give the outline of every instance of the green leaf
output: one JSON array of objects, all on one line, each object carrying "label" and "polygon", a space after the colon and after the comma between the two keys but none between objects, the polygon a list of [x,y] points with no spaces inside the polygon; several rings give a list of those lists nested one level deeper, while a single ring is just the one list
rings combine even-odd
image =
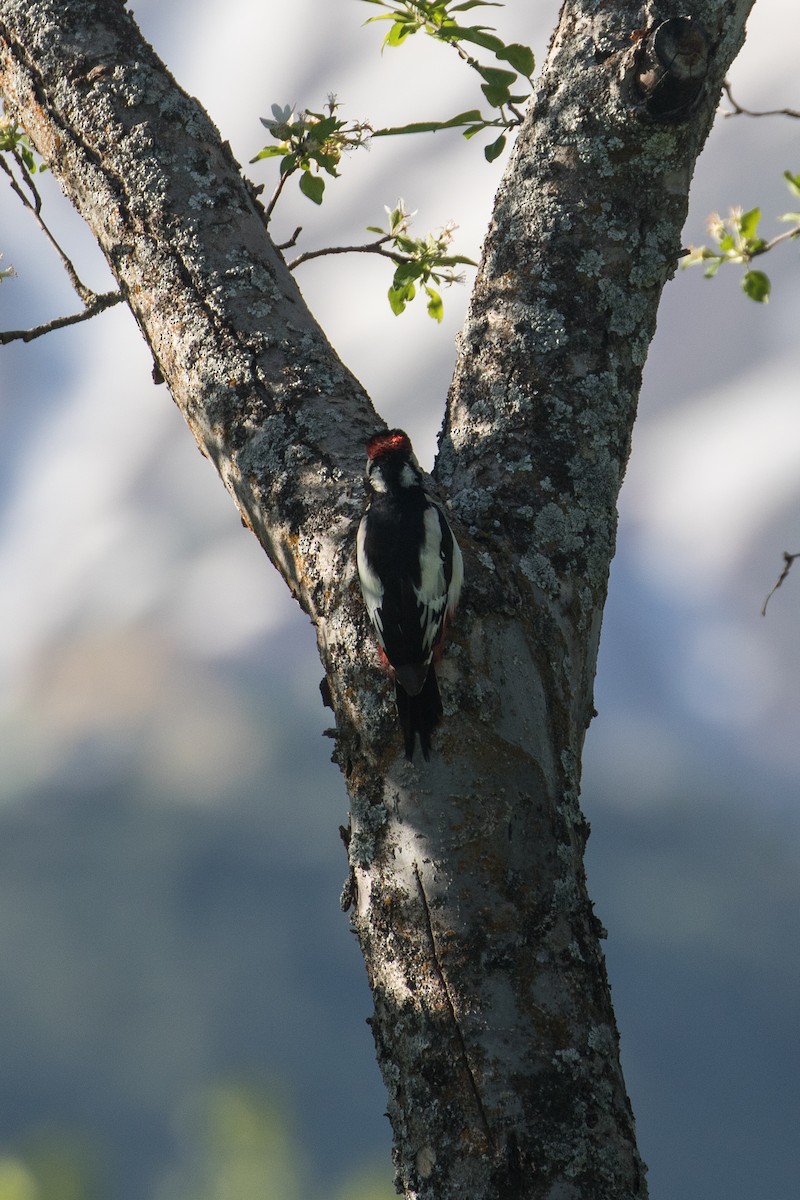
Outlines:
[{"label": "green leaf", "polygon": [[414,281],[419,278],[422,273],[422,269],[419,263],[415,261],[402,263],[397,266],[394,276],[393,282],[393,286],[397,288],[413,286]]},{"label": "green leaf", "polygon": [[[451,7],[449,11],[452,12],[467,11],[476,7],[504,7],[503,3],[497,2],[494,0],[464,0],[464,2]],[[368,2],[380,2],[380,0],[368,0]]]},{"label": "green leaf", "polygon": [[319,176],[315,176],[306,171],[300,177],[299,185],[301,192],[305,195],[317,205],[321,205],[325,186],[324,180]]},{"label": "green leaf", "polygon": [[315,161],[319,167],[323,169],[330,175],[334,177],[338,177],[339,173],[337,169],[340,159],[339,154],[330,154],[319,151],[315,151],[308,156]]},{"label": "green leaf", "polygon": [[268,146],[264,148],[254,157],[250,159],[251,164],[263,159],[286,155],[286,149],[277,145],[275,146]]},{"label": "green leaf", "polygon": [[484,154],[487,162],[491,163],[501,154],[506,144],[506,136],[502,133],[498,138],[484,149]]},{"label": "green leaf", "polygon": [[744,238],[748,240],[756,238],[757,230],[762,214],[760,208],[754,208],[741,215],[738,224]]},{"label": "green leaf", "polygon": [[783,174],[791,191],[795,195],[800,196],[800,174],[794,174],[787,170]]},{"label": "green leaf", "polygon": [[289,153],[291,154],[284,155],[280,164],[280,175],[283,176],[295,170],[298,165],[298,156],[294,153]]},{"label": "green leaf", "polygon": [[427,312],[430,317],[440,323],[443,318],[443,302],[440,294],[434,289],[426,285],[425,290],[429,298],[427,305]]},{"label": "green leaf", "polygon": [[478,27],[461,27],[455,24],[447,24],[438,36],[440,40],[451,41],[467,41],[489,50],[499,58],[504,58],[502,53],[506,48],[500,38]]},{"label": "green leaf", "polygon": [[478,263],[467,256],[461,255],[450,255],[437,257],[436,264],[440,266],[467,265],[477,267]]},{"label": "green leaf", "polygon": [[[324,142],[331,134],[344,126],[344,122],[332,115],[327,117],[323,117],[314,124],[307,127],[307,136],[314,141],[320,143]],[[315,117],[318,114],[310,114]]]},{"label": "green leaf", "polygon": [[416,291],[413,282],[399,287],[392,285],[389,289],[387,293],[390,305],[394,314],[399,316],[404,310],[407,303],[414,298]]},{"label": "green leaf", "polygon": [[387,293],[388,300],[393,313],[397,316],[403,312],[406,306],[406,302],[404,294],[390,286]]},{"label": "green leaf", "polygon": [[413,31],[413,27],[399,21],[395,21],[385,38],[383,44],[394,47],[400,46]]},{"label": "green leaf", "polygon": [[742,278],[741,285],[746,295],[752,300],[761,303],[767,303],[771,289],[771,284],[767,275],[761,271],[753,270],[748,270]]},{"label": "green leaf", "polygon": [[508,62],[521,74],[530,79],[534,71],[535,65],[535,60],[533,52],[530,48],[524,45],[514,43],[503,48],[503,52],[497,52],[497,58]]},{"label": "green leaf", "polygon": [[508,87],[484,83],[481,88],[487,100],[492,107],[499,108],[510,102],[510,95]]},{"label": "green leaf", "polygon": [[391,136],[416,133],[431,132],[468,125],[478,122],[483,122],[483,118],[479,110],[474,109],[458,114],[449,120],[441,121],[420,122],[398,127],[394,127],[373,131],[371,137]]},{"label": "green leaf", "polygon": [[517,77],[516,72],[509,71],[499,68],[478,66],[477,69],[480,75],[483,77],[487,84],[508,89]]}]

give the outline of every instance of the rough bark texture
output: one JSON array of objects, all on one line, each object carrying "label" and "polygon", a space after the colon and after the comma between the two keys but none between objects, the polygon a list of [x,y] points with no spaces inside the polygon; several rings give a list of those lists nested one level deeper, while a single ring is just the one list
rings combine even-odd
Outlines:
[{"label": "rough bark texture", "polygon": [[[647,1195],[618,1058],[617,1033],[581,860],[587,832],[578,804],[581,746],[592,711],[592,684],[615,527],[615,502],[627,459],[640,379],[662,286],[676,265],[691,173],[712,118],[721,80],[741,41],[749,0],[697,0],[689,15],[704,22],[709,39],[687,46],[689,85],[670,53],[665,93],[649,33],[667,16],[621,0],[567,0],[532,108],[501,186],[459,354],[436,474],[451,500],[466,558],[468,583],[455,640],[441,670],[447,721],[430,765],[405,765],[386,683],[376,669],[353,577],[354,530],[362,504],[363,443],[380,423],[362,390],[333,353],[267,236],[259,204],[202,109],[178,88],[121,5],[100,0],[0,0],[0,89],[97,237],[178,406],[248,522],[315,625],[338,722],[337,752],[351,797],[349,894],[375,1000],[373,1030],[389,1097],[398,1181],[408,1196],[434,1200],[624,1200]],[[666,31],[686,43],[684,25]]]}]

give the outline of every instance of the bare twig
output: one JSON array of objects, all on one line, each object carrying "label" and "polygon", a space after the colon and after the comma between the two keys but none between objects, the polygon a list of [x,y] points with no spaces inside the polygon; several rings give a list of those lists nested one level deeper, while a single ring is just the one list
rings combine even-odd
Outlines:
[{"label": "bare twig", "polygon": [[269,223],[271,216],[287,180],[294,171],[288,171],[280,175],[278,183],[268,204],[265,209],[264,216],[264,221],[265,225]]},{"label": "bare twig", "polygon": [[276,249],[282,251],[293,247],[296,243],[299,236],[302,231],[302,226],[298,226],[290,238],[286,241],[275,246]]},{"label": "bare twig", "polygon": [[287,264],[289,270],[293,270],[302,263],[321,256],[350,253],[365,253],[376,254],[388,258],[397,265],[404,262],[414,261],[412,257],[395,251],[390,251],[383,248],[384,243],[391,240],[392,236],[388,235],[374,242],[359,245],[323,248],[304,252]]},{"label": "bare twig", "polygon": [[800,225],[795,225],[790,229],[770,240],[753,253],[752,257],[765,253],[784,241],[796,238],[800,235]]},{"label": "bare twig", "polygon": [[20,180],[6,161],[6,155],[0,155],[0,167],[8,177],[10,186],[25,208],[32,214],[40,229],[58,255],[74,290],[84,305],[83,311],[68,316],[57,318],[30,329],[0,331],[0,346],[16,341],[29,342],[52,331],[88,320],[121,301],[124,295],[118,290],[98,294],[82,282],[72,262],[55,237],[42,216],[42,199],[30,172],[17,150],[13,149],[7,152],[18,168]]},{"label": "bare twig", "polygon": [[58,255],[76,293],[85,305],[90,305],[96,294],[80,280],[73,264],[45,222],[41,214],[42,200],[30,174],[18,153],[11,149],[10,154],[19,169],[22,178],[33,198],[32,200],[25,192],[6,161],[4,156],[0,156],[0,167],[7,174],[12,189],[22,202],[23,206],[31,212],[39,227]]},{"label": "bare twig", "polygon": [[725,112],[724,115],[727,118],[732,116],[743,115],[755,118],[777,116],[785,116],[797,119],[800,118],[800,111],[787,108],[776,110],[755,111],[744,108],[734,99],[729,82],[725,80],[722,86],[729,102],[732,106],[732,111]]},{"label": "bare twig", "polygon": [[53,331],[90,319],[106,309],[120,303],[124,298],[121,291],[113,291],[101,294],[90,293],[91,298],[81,312],[63,317],[57,318],[51,321],[27,330],[0,331],[0,345],[4,345],[14,341],[28,342]]},{"label": "bare twig", "polygon": [[772,596],[782,585],[788,576],[795,560],[800,557],[800,553],[791,554],[784,551],[784,567],[778,579],[766,598],[761,610],[761,615],[765,617],[767,606]]}]

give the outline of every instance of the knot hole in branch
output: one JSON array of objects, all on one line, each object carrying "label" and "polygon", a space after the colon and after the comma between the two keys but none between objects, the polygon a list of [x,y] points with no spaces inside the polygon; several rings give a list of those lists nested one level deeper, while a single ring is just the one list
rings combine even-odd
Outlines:
[{"label": "knot hole in branch", "polygon": [[682,16],[668,19],[653,27],[638,34],[639,43],[636,61],[635,86],[643,103],[644,110],[651,119],[660,122],[677,122],[687,118],[701,95],[709,67],[710,39],[703,25],[690,17]]}]

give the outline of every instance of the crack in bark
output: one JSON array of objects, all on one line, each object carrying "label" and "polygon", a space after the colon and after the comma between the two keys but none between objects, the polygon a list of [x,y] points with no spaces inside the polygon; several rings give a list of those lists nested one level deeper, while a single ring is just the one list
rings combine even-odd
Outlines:
[{"label": "crack in bark", "polygon": [[490,1126],[480,1093],[475,1075],[470,1064],[467,1046],[456,1011],[453,999],[438,954],[430,909],[425,892],[418,864],[414,861],[413,870],[425,918],[433,965],[441,987],[459,1045],[463,1063],[475,1101],[483,1131],[492,1149],[496,1152],[498,1148],[496,1138]]}]

